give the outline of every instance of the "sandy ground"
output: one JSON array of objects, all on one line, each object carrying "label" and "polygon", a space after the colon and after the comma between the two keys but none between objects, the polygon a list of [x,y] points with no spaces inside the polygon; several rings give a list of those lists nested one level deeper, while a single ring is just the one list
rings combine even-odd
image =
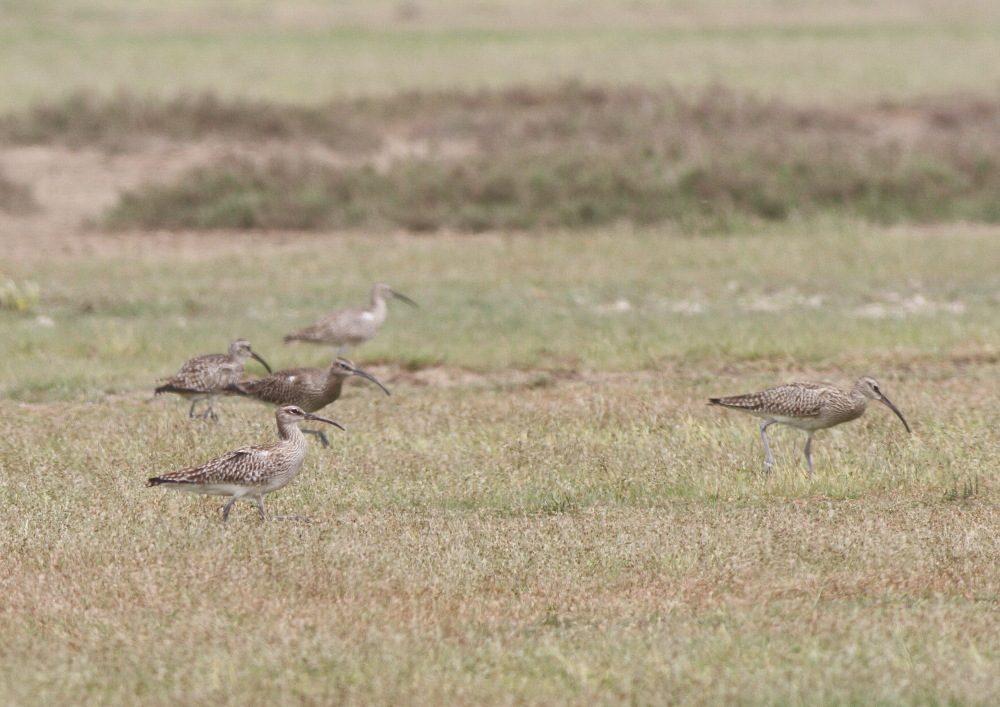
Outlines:
[{"label": "sandy ground", "polygon": [[[388,135],[380,149],[363,157],[347,157],[318,142],[271,140],[252,144],[218,138],[183,142],[148,137],[126,151],[112,152],[90,148],[71,148],[59,145],[0,146],[0,174],[12,182],[29,187],[39,208],[31,215],[11,215],[0,210],[0,250],[7,261],[26,262],[106,253],[127,254],[222,254],[237,248],[276,248],[329,239],[330,233],[284,232],[214,232],[209,240],[201,233],[132,231],[106,232],[95,225],[104,212],[115,204],[121,194],[152,182],[173,183],[190,171],[232,158],[264,163],[273,158],[298,159],[333,166],[342,166],[363,161],[384,170],[397,160],[426,156],[432,151],[426,141]],[[476,147],[466,140],[436,142],[433,153],[447,159],[459,159],[472,153]]]},{"label": "sandy ground", "polygon": [[[114,253],[119,255],[168,253],[182,255],[210,252],[228,252],[236,248],[265,246],[279,248],[283,245],[321,239],[329,235],[302,233],[217,232],[208,240],[201,234],[180,232],[105,232],[94,225],[104,211],[114,205],[120,194],[151,181],[173,181],[190,169],[211,163],[225,156],[251,156],[256,159],[264,159],[280,151],[288,154],[288,145],[257,145],[253,149],[221,141],[184,143],[150,140],[140,149],[127,152],[111,153],[89,148],[73,149],[57,145],[0,147],[0,171],[7,179],[30,187],[39,208],[30,215],[13,215],[0,211],[0,251],[4,262],[30,262]],[[296,152],[309,150],[314,160],[317,153],[311,146],[300,145],[293,148]]]},{"label": "sandy ground", "polygon": [[[94,149],[70,149],[59,146],[7,147],[0,152],[0,171],[13,182],[29,185],[39,209],[30,215],[16,216],[0,212],[0,247],[6,261],[25,262],[146,248],[164,239],[152,238],[137,242],[134,234],[109,234],[101,232],[91,226],[104,210],[114,204],[120,192],[137,186],[152,174],[164,177],[191,163],[192,156],[176,150],[151,151],[135,154],[110,155]],[[174,237],[170,239],[182,248],[184,239]]]}]

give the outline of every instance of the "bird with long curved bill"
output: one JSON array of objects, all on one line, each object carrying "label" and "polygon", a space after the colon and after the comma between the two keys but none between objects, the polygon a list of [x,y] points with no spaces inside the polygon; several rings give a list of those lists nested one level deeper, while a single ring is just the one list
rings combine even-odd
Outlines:
[{"label": "bird with long curved bill", "polygon": [[173,393],[192,401],[188,416],[193,418],[196,404],[201,400],[208,399],[208,405],[199,417],[217,419],[214,409],[214,404],[219,397],[227,392],[227,388],[242,379],[246,362],[250,357],[259,361],[270,374],[272,369],[263,358],[253,351],[248,341],[239,338],[231,344],[226,354],[206,354],[189,359],[173,376],[159,380],[160,385],[155,389],[155,395],[166,393]]},{"label": "bird with long curved bill", "polygon": [[162,486],[199,494],[232,496],[222,509],[223,521],[227,523],[232,505],[239,499],[256,504],[260,516],[265,520],[299,520],[309,522],[309,518],[294,516],[267,516],[262,501],[263,495],[279,490],[292,481],[305,460],[308,445],[297,423],[306,420],[320,421],[344,430],[343,426],[332,420],[307,413],[297,406],[288,405],[277,408],[275,415],[279,437],[277,442],[240,447],[198,466],[151,478],[147,482],[147,487]]},{"label": "bird with long curved bill", "polygon": [[[328,369],[316,368],[297,368],[280,370],[268,376],[233,384],[226,390],[231,393],[255,399],[266,404],[279,405],[297,405],[307,412],[315,413],[336,401],[340,397],[346,379],[353,376],[364,378],[378,385],[388,397],[391,393],[376,377],[357,367],[350,359],[337,357]],[[317,435],[324,447],[329,447],[329,441],[321,430],[302,429],[304,433]]]},{"label": "bird with long curved bill", "polygon": [[417,303],[383,283],[377,283],[372,287],[369,307],[357,307],[338,310],[324,316],[315,325],[290,333],[284,337],[284,342],[300,342],[319,343],[337,347],[337,355],[343,354],[345,348],[358,345],[374,337],[378,330],[385,321],[387,314],[387,300],[391,298],[399,299],[414,307],[418,307]]},{"label": "bird with long curved bill", "polygon": [[878,382],[869,377],[860,377],[849,391],[830,383],[806,381],[791,383],[762,391],[739,396],[709,399],[709,403],[746,412],[763,419],[760,429],[766,455],[765,470],[770,471],[774,463],[766,431],[771,424],[783,424],[807,432],[807,439],[804,451],[810,476],[814,476],[814,468],[811,459],[811,441],[815,431],[828,428],[859,418],[865,413],[869,399],[883,403],[897,415],[909,434],[910,427],[900,411],[883,393]]}]

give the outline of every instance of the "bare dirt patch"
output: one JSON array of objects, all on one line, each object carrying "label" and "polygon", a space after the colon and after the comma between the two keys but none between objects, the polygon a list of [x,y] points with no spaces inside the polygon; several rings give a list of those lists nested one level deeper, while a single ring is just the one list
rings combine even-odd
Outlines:
[{"label": "bare dirt patch", "polygon": [[123,192],[151,182],[169,182],[179,178],[188,171],[235,154],[254,159],[265,159],[276,154],[295,155],[307,151],[316,159],[336,160],[338,156],[321,146],[272,141],[255,147],[225,139],[215,138],[188,142],[149,139],[128,152],[111,152],[95,148],[76,148],[58,144],[18,145],[0,147],[0,169],[13,182],[29,188],[37,208],[27,213],[0,213],[0,247],[7,262],[33,262],[54,258],[71,258],[87,255],[115,255],[136,254],[190,257],[198,253],[215,254],[229,252],[242,247],[274,247],[324,238],[315,234],[215,232],[211,238],[190,232],[142,231],[107,231],[95,225],[106,210],[115,204]]}]

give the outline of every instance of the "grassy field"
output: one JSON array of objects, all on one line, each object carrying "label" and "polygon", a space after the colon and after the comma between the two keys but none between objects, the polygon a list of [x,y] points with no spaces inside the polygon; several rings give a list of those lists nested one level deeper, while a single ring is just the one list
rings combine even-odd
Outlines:
[{"label": "grassy field", "polygon": [[128,235],[108,241],[101,255],[16,262],[4,266],[8,278],[36,283],[42,300],[38,308],[55,326],[41,326],[33,316],[5,315],[8,335],[0,346],[5,365],[0,389],[7,398],[28,402],[88,401],[103,394],[145,388],[154,377],[171,373],[191,352],[223,350],[232,338],[247,337],[274,366],[326,363],[326,349],[281,345],[281,336],[333,308],[366,302],[371,282],[383,280],[417,300],[423,309],[394,306],[389,327],[357,354],[365,360],[414,367],[437,365],[486,372],[514,369],[636,371],[677,364],[718,366],[763,361],[785,366],[895,367],[971,356],[987,360],[997,356],[996,321],[1000,275],[994,229],[969,226],[882,229],[845,220],[750,228],[734,236],[688,236],[668,230],[522,236],[408,238],[298,236],[276,246],[246,247],[238,234],[195,235],[162,249]]},{"label": "grassy field", "polygon": [[[286,0],[8,2],[0,15],[0,57],[7,79],[0,103],[0,155],[0,704],[465,704],[488,705],[839,704],[986,705],[1000,703],[1000,555],[997,471],[1000,467],[1000,228],[989,225],[1000,65],[1000,10],[988,0],[882,0],[862,3],[768,0],[735,10],[731,0],[665,2]],[[616,217],[583,230],[537,227],[528,232],[453,227],[408,236],[405,224],[341,230],[171,230],[165,226],[105,228],[123,193],[183,182],[212,160],[304,155],[333,164],[364,154],[384,174],[429,136],[450,147],[476,141],[487,165],[514,151],[609,155],[603,166],[673,154],[714,155],[719,180],[746,154],[750,184],[762,181],[757,164],[777,164],[775,193],[808,186],[783,155],[839,158],[840,174],[904,189],[912,182],[877,150],[911,159],[940,203],[924,212],[924,192],[907,194],[909,212],[787,208],[777,220],[752,212],[705,229],[697,219],[668,217],[641,228]],[[270,513],[310,515],[315,524],[263,522],[243,503],[223,526],[217,501],[144,486],[145,480],[275,436],[272,412],[247,400],[221,400],[217,424],[187,419],[187,403],[150,393],[187,358],[244,337],[276,368],[328,364],[330,350],[281,343],[281,336],[336,307],[363,303],[374,281],[386,281],[422,306],[392,305],[385,329],[350,356],[391,388],[391,398],[359,380],[325,413],[345,426],[326,451],[314,443],[298,479],[265,501]],[[705,401],[807,377],[849,385],[858,375],[874,375],[914,428],[910,435],[884,406],[814,439],[815,480],[804,475],[803,434],[771,427],[776,469],[765,475],[757,421]],[[781,106],[735,137],[725,113],[673,127],[640,108],[586,115],[566,101],[474,105],[472,90],[486,86],[557,98],[564,78],[613,93],[627,84],[699,92],[715,80],[738,97],[778,97]],[[429,103],[376,115],[311,113],[321,103],[358,97]],[[123,88],[138,110],[61,111],[77,89],[99,96]],[[141,97],[193,96],[204,89],[217,110],[185,112]],[[141,129],[147,106],[176,119],[161,131]]]},{"label": "grassy field", "polygon": [[731,1],[650,3],[535,3],[383,2],[363,3],[284,2],[136,3],[83,0],[69,3],[5,2],[5,20],[0,23],[0,62],[7,78],[0,100],[0,110],[19,108],[84,86],[107,92],[121,88],[159,96],[192,90],[215,90],[223,95],[312,103],[333,97],[388,94],[403,89],[474,88],[577,78],[590,82],[665,84],[699,88],[708,82],[719,82],[785,98],[821,98],[832,102],[889,96],[910,96],[995,87],[1000,79],[1000,24],[996,5],[989,0],[856,3],[762,2],[734,13]]},{"label": "grassy field", "polygon": [[[266,237],[220,234],[160,242],[80,233],[82,254],[44,259],[24,253],[5,266],[7,276],[40,287],[35,312],[3,316],[0,428],[0,539],[4,560],[0,700],[11,703],[89,701],[197,702],[512,703],[990,703],[1000,694],[995,472],[998,462],[997,253],[994,230],[973,227],[881,228],[831,220],[715,237],[655,231],[469,238]],[[394,308],[383,333],[354,356],[391,386],[393,398],[356,384],[329,413],[348,428],[327,452],[314,447],[299,480],[267,501],[270,512],[309,514],[316,525],[264,524],[244,505],[224,527],[214,501],[143,487],[144,479],[274,435],[271,415],[252,403],[224,400],[218,425],[188,421],[184,402],[149,398],[152,383],[194,352],[221,350],[233,336],[247,336],[275,367],[326,362],[325,350],[280,345],[280,334],[339,304],[363,300],[372,279],[384,279],[422,303],[422,309]],[[765,477],[757,427],[751,419],[704,405],[707,396],[745,391],[803,376],[849,380],[865,373],[877,376],[915,428],[910,437],[884,408],[816,438],[817,480],[802,475],[802,434],[781,430],[772,435],[779,466]]]}]

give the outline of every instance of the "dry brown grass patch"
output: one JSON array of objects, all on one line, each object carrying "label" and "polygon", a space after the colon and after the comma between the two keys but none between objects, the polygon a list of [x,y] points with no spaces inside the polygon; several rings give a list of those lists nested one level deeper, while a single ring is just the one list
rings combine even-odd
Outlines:
[{"label": "dry brown grass patch", "polygon": [[[970,95],[833,108],[766,100],[718,86],[697,92],[668,88],[590,86],[572,83],[548,88],[526,87],[470,92],[411,92],[389,98],[332,102],[311,108],[218,99],[211,94],[158,101],[123,94],[108,100],[85,94],[0,121],[0,136],[13,143],[57,143],[135,151],[151,138],[179,141],[219,140],[233,147],[167,184],[148,184],[129,192],[109,217],[109,224],[149,228],[384,229],[475,231],[599,226],[622,221],[641,224],[669,221],[728,228],[741,219],[780,220],[832,210],[882,222],[997,221],[1000,214],[994,198],[1000,179],[1000,109],[994,96]],[[328,154],[315,160],[299,149],[269,149],[267,160],[238,146],[320,146]]]}]

